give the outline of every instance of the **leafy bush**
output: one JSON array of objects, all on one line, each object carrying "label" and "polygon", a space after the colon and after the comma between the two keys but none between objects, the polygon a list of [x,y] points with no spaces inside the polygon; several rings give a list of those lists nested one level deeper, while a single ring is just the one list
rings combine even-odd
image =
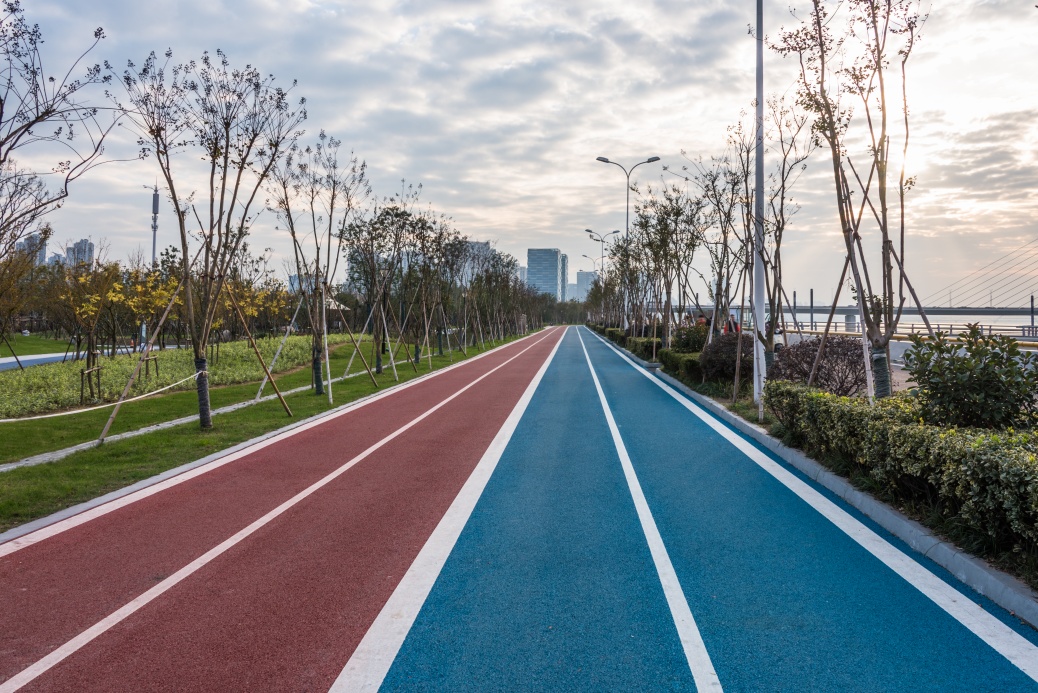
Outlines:
[{"label": "leafy bush", "polygon": [[658,352],[658,359],[665,371],[679,380],[689,385],[697,385],[701,383],[703,378],[699,362],[699,354],[685,353],[667,349],[663,349]]},{"label": "leafy bush", "polygon": [[794,442],[816,457],[849,461],[893,494],[903,498],[923,498],[938,505],[944,517],[1011,550],[1022,545],[1038,548],[1038,432],[993,432],[989,430],[949,428],[922,423],[921,414],[925,409],[913,397],[897,396],[881,400],[871,407],[863,399],[834,396],[782,381],[768,381],[764,394],[766,403]]},{"label": "leafy bush", "polygon": [[[707,380],[720,381],[729,381],[734,379],[736,367],[736,353],[739,334],[733,333],[715,337],[709,344],[704,347],[699,359],[699,363]],[[741,351],[742,363],[740,373],[748,380],[752,379],[753,365],[753,345],[751,336],[745,335],[742,339]]]},{"label": "leafy bush", "polygon": [[635,337],[628,337],[626,343],[626,348],[632,353],[640,358],[647,360],[652,360],[654,348],[657,355],[662,348],[662,340],[659,338],[643,337],[645,338]]},{"label": "leafy bush", "polygon": [[625,331],[619,328],[607,328],[605,331],[605,336],[612,341],[620,346],[625,346],[627,337]]},{"label": "leafy bush", "polygon": [[706,340],[708,335],[708,328],[704,325],[691,326],[681,327],[675,330],[672,335],[672,349],[677,352],[692,353],[697,353],[701,352],[706,344]]},{"label": "leafy bush", "polygon": [[985,336],[977,324],[972,324],[958,342],[939,332],[933,340],[925,341],[918,335],[912,335],[913,348],[904,356],[906,368],[919,389],[919,396],[923,404],[924,418],[928,423],[987,428],[1034,425],[1038,420],[1038,356],[1021,351],[1015,339],[999,335]]},{"label": "leafy bush", "polygon": [[[80,370],[85,366],[83,361],[36,365],[22,370],[0,371],[0,418],[16,417],[80,406]],[[260,380],[265,375],[247,340],[221,344],[217,361],[209,366],[210,385],[222,385]],[[158,373],[146,378],[142,372],[129,393],[134,396],[160,389],[195,374],[191,349],[168,349],[154,352],[160,365]],[[102,367],[100,397],[94,401],[107,402],[117,401],[140,356],[132,354],[100,359],[99,363]],[[280,372],[305,364],[311,360],[311,338],[307,336],[291,336],[278,358],[275,371]],[[270,364],[281,339],[276,338],[257,339],[257,345],[266,363]],[[349,339],[347,335],[329,334],[329,343],[340,343]],[[174,388],[180,390],[194,389],[195,384],[192,379]]]},{"label": "leafy bush", "polygon": [[[853,396],[862,393],[866,387],[866,374],[861,340],[855,337],[836,335],[827,338],[826,346],[814,384],[824,391],[841,396]],[[790,345],[779,351],[768,374],[768,379],[783,380],[807,384],[821,341],[820,336]]]}]

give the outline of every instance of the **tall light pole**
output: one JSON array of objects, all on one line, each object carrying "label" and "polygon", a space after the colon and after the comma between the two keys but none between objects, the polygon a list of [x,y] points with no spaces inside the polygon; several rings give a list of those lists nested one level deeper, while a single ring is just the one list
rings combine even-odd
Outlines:
[{"label": "tall light pole", "polygon": [[[606,239],[615,234],[619,233],[619,231],[615,230],[604,235],[596,233],[590,229],[586,229],[585,232],[588,233],[591,240],[600,242],[600,257],[602,274],[604,274],[604,246]],[[600,282],[603,290],[602,293],[602,305],[603,327],[605,322],[604,301],[604,279],[600,276]]]},{"label": "tall light pole", "polygon": [[[765,278],[764,257],[764,156],[763,129],[763,0],[756,0],[756,129],[754,222],[755,222],[753,282],[754,324],[754,399],[758,406],[759,420],[763,421],[763,401],[762,396],[766,372],[765,347],[762,341],[764,325]],[[777,321],[777,316],[771,315],[772,321]]]},{"label": "tall light pole", "polygon": [[[626,209],[625,232],[625,244],[629,239],[629,217],[630,195],[630,178],[635,168],[643,164],[657,162],[661,158],[657,156],[653,156],[632,166],[629,170],[619,163],[600,156],[595,159],[604,163],[616,165],[624,171],[626,178]],[[624,319],[625,323],[624,328],[627,329],[627,313],[629,312],[625,295],[625,312]]]},{"label": "tall light pole", "polygon": [[582,257],[591,261],[597,278],[599,280],[601,296],[600,303],[600,309],[603,326],[605,325],[604,298],[604,282],[601,275],[604,273],[604,265],[602,265],[602,271],[599,270],[599,263],[604,261],[604,259],[600,260],[582,253]]}]

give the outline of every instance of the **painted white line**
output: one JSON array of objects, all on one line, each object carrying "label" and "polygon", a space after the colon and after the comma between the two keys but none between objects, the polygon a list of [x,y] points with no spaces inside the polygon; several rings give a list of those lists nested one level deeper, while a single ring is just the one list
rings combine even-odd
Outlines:
[{"label": "painted white line", "polygon": [[1038,648],[957,590],[811,487],[698,406],[636,364],[600,336],[601,341],[637,371],[666,392],[740,451],[892,570],[998,652],[1028,676],[1038,683]]},{"label": "painted white line", "polygon": [[133,600],[0,685],[0,693],[13,693],[32,681],[196,572],[314,493],[333,481],[354,466],[440,409],[483,380],[521,356],[548,337],[550,333],[474,380],[368,448],[337,469],[286,501]]},{"label": "painted white line", "polygon": [[689,666],[698,692],[723,690],[672,563],[639,482],[629,455],[607,401],[586,347],[578,329],[577,334],[595,385],[629,489],[678,633]]},{"label": "painted white line", "polygon": [[[477,355],[372,395],[361,401],[345,405],[340,409],[247,447],[205,465],[190,470],[164,481],[119,498],[0,545],[0,558],[32,545],[194,478],[219,468],[300,433],[321,425],[452,370],[471,363],[511,345],[517,345],[526,340],[538,336],[535,334]],[[538,343],[553,333],[549,330],[533,343]]]},{"label": "painted white line", "polygon": [[561,343],[561,337],[495,437],[461,490],[372,624],[330,689],[334,693],[358,693],[378,690],[384,680],[404,641],[479,499]]}]

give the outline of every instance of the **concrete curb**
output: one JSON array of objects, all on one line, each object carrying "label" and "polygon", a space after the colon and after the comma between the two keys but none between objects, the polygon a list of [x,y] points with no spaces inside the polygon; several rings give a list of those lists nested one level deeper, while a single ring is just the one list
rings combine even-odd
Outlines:
[{"label": "concrete curb", "polygon": [[846,479],[836,474],[800,451],[789,447],[773,437],[763,428],[745,420],[711,399],[692,390],[683,383],[661,370],[649,368],[647,362],[615,344],[634,361],[695,402],[714,416],[761,445],[774,455],[839,497],[915,550],[947,570],[963,583],[1034,627],[1038,628],[1038,593],[1018,579],[965,552],[951,543],[938,537],[923,525],[883,502],[856,488]]}]

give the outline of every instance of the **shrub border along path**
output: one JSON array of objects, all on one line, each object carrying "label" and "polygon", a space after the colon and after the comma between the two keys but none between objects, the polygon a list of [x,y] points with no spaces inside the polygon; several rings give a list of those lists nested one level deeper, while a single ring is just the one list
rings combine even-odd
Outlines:
[{"label": "shrub border along path", "polygon": [[921,554],[947,570],[966,585],[1032,626],[1038,628],[1038,593],[1016,578],[963,551],[951,543],[938,537],[925,527],[887,504],[856,488],[848,481],[799,451],[789,447],[773,437],[764,429],[742,418],[708,397],[696,392],[672,376],[649,366],[647,362],[614,343],[613,347],[623,351],[635,362],[689,398],[726,424],[755,441],[786,463],[836,495]]}]

